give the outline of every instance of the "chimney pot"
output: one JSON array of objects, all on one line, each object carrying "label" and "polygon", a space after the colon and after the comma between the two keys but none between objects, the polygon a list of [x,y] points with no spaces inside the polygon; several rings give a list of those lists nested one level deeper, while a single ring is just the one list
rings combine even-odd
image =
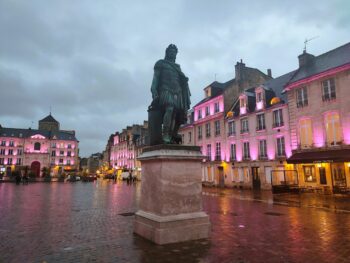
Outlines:
[{"label": "chimney pot", "polygon": [[267,75],[270,77],[272,77],[272,73],[271,69],[267,69]]}]

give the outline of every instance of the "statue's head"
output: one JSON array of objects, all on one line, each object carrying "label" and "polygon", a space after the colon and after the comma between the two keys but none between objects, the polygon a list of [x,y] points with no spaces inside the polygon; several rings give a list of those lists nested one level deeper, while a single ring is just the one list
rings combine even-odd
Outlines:
[{"label": "statue's head", "polygon": [[166,48],[165,59],[167,60],[171,60],[169,61],[175,62],[177,53],[178,53],[178,50],[176,46],[177,45],[171,44]]}]

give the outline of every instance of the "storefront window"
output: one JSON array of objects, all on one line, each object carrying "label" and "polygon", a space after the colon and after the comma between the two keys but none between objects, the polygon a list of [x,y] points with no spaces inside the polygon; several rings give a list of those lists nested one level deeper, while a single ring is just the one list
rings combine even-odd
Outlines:
[{"label": "storefront window", "polygon": [[316,178],[314,166],[303,166],[305,182],[316,182]]}]

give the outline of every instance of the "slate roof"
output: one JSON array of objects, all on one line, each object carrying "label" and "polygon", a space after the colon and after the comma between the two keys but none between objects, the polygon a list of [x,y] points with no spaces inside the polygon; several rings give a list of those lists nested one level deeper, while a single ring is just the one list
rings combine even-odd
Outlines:
[{"label": "slate roof", "polygon": [[203,99],[193,106],[195,107],[218,96],[221,95],[226,87],[230,86],[230,84],[236,79],[232,79],[224,83],[222,83],[215,81],[213,82],[205,88],[210,87],[212,87],[213,91],[211,96]]},{"label": "slate roof", "polygon": [[[265,109],[267,109],[274,106],[270,104],[271,99],[278,96],[281,100],[281,104],[287,101],[286,94],[282,94],[283,90],[285,86],[295,73],[297,71],[293,71],[276,78],[266,81],[262,86],[265,90],[265,96],[266,102]],[[256,87],[253,87],[246,89],[242,92],[247,95],[248,99],[248,112],[254,112],[256,107],[256,96],[255,91]],[[231,110],[234,114],[235,117],[239,116],[240,112],[239,105],[239,98],[236,98],[231,108]]]},{"label": "slate roof", "polygon": [[34,135],[39,134],[46,137],[47,138],[52,140],[55,135],[57,140],[66,140],[77,141],[77,138],[72,133],[63,131],[49,131],[45,130],[29,129],[8,128],[1,128],[0,131],[0,137],[5,137],[24,138],[28,138]]},{"label": "slate roof", "polygon": [[51,122],[58,123],[58,121],[54,119],[52,115],[51,116],[51,112],[50,114],[41,120],[38,121],[41,122]]},{"label": "slate roof", "polygon": [[306,65],[301,67],[296,71],[294,75],[290,80],[288,84],[290,84],[297,81],[328,70],[334,68],[350,63],[350,42],[344,45],[320,55],[313,58],[312,62]]}]

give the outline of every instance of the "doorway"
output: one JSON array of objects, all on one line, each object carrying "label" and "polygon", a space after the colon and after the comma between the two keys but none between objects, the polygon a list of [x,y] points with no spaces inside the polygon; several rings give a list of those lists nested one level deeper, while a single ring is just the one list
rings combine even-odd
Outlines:
[{"label": "doorway", "polygon": [[259,167],[254,167],[250,168],[252,169],[252,177],[253,189],[256,190],[260,190],[261,186],[261,183],[259,173]]},{"label": "doorway", "polygon": [[336,194],[336,192],[341,192],[346,189],[347,184],[346,179],[344,164],[345,163],[334,163],[336,164],[331,164],[332,177],[333,185],[333,190]]},{"label": "doorway", "polygon": [[219,186],[220,188],[224,188],[225,184],[225,181],[223,167],[221,166],[219,166],[218,169],[219,182]]},{"label": "doorway", "polygon": [[36,176],[37,177],[41,176],[40,175],[40,162],[36,161],[32,162],[31,166],[31,170]]}]

